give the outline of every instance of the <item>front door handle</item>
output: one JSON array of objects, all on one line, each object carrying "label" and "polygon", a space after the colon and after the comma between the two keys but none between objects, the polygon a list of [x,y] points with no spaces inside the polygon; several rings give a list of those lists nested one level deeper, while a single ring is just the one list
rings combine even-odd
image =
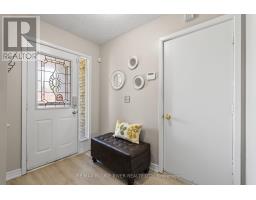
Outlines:
[{"label": "front door handle", "polygon": [[74,115],[78,113],[79,112],[75,110],[71,113],[73,114],[74,114]]}]

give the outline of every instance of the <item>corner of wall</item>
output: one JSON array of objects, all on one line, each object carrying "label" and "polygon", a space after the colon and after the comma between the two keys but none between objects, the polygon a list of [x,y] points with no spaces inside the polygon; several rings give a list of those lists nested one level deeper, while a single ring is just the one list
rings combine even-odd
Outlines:
[{"label": "corner of wall", "polygon": [[[6,126],[6,96],[7,76],[7,68],[5,63],[1,61],[0,62],[0,107],[0,184],[5,184],[6,180],[6,134],[7,131]],[[2,31],[2,25],[0,21],[0,38],[3,38],[1,37]],[[2,51],[2,46],[0,46],[0,54]]]}]

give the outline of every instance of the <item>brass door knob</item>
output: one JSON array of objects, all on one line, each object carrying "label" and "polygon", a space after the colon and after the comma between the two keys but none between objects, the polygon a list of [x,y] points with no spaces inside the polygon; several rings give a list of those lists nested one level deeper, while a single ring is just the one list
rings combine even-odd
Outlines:
[{"label": "brass door knob", "polygon": [[168,113],[164,115],[164,117],[166,120],[170,120],[171,119],[171,115]]}]

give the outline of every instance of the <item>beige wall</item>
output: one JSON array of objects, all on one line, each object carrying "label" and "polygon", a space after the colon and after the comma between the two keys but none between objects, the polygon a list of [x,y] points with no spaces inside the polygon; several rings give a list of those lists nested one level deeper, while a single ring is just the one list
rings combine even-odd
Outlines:
[{"label": "beige wall", "polygon": [[[99,66],[97,62],[97,58],[99,57],[99,46],[89,41],[80,38],[72,34],[41,21],[40,38],[41,40],[57,45],[79,52],[92,56],[92,118],[92,133],[99,133]],[[21,168],[21,70],[20,63],[18,63],[12,72],[8,74],[8,95],[7,93],[8,102],[7,107],[8,113],[7,117],[8,121],[11,125],[8,129],[7,150],[7,171],[13,170]]]},{"label": "beige wall", "polygon": [[4,184],[5,183],[6,167],[6,80],[7,82],[6,77],[7,72],[5,62],[4,64],[1,60],[0,65],[0,184]]},{"label": "beige wall", "polygon": [[[6,76],[7,72],[6,63],[0,61],[0,184],[5,184],[6,173],[6,82],[7,84]],[[0,38],[2,38],[2,34],[1,36],[2,30],[2,20],[0,20]],[[0,45],[0,54],[2,51],[2,45]],[[0,17],[1,19],[1,14]]]},{"label": "beige wall", "polygon": [[15,170],[20,168],[21,158],[21,102],[21,67],[20,63],[17,63],[17,64],[13,69],[11,73],[8,73],[7,80],[7,118],[8,122],[11,126],[7,129],[7,171]]},{"label": "beige wall", "polygon": [[[132,77],[137,74],[144,75],[148,72],[158,72],[159,54],[159,39],[181,29],[207,20],[217,16],[215,15],[199,15],[196,20],[186,24],[183,19],[183,15],[165,15],[149,23],[131,31],[101,46],[101,51],[100,53],[102,58],[101,71],[100,70],[101,75],[100,106],[100,125],[102,133],[113,130],[117,119],[124,120],[130,122],[138,122],[143,124],[142,140],[149,142],[151,146],[152,162],[158,163],[158,97],[159,91],[158,89],[159,79],[154,81],[146,82],[144,89],[137,92],[132,85]],[[112,71],[120,69],[126,73],[126,83],[120,91],[114,91],[111,87],[109,82]],[[140,64],[139,64],[138,68],[132,71],[127,68],[128,58],[134,55],[138,56]],[[123,99],[124,95],[130,95],[132,103],[128,104],[123,103]]]}]

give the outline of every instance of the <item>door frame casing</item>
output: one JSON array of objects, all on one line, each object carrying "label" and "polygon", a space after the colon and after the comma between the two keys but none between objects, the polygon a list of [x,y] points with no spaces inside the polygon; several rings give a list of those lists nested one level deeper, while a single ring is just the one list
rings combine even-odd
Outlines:
[{"label": "door frame casing", "polygon": [[[22,175],[26,174],[27,172],[27,83],[28,85],[27,78],[27,62],[23,61],[22,63],[21,61],[22,73],[22,135],[21,140],[22,138],[21,161],[21,169]],[[89,100],[88,107],[88,124],[89,136],[87,140],[91,139],[91,110],[92,104],[91,97],[92,91],[91,93],[92,79],[92,57],[83,53],[77,52],[48,42],[41,40],[37,40],[37,44],[43,45],[72,54],[77,55],[75,56],[86,58],[88,61],[88,102]],[[80,140],[79,128],[78,126],[77,133],[78,144],[77,148],[79,153],[79,143],[84,141],[86,140]]]},{"label": "door frame casing", "polygon": [[172,40],[206,28],[228,21],[233,20],[234,28],[233,32],[234,48],[234,85],[233,108],[233,151],[232,149],[233,155],[232,154],[233,160],[233,184],[241,184],[241,170],[242,172],[241,158],[242,154],[241,149],[241,139],[243,131],[242,130],[242,98],[241,94],[242,88],[242,60],[241,55],[242,31],[241,26],[242,24],[241,15],[224,15],[199,24],[182,30],[174,33],[166,37],[160,39],[159,50],[160,60],[159,67],[159,108],[158,119],[159,141],[159,171],[162,172],[164,171],[164,121],[163,117],[164,113],[164,53],[164,43],[170,40]]}]

